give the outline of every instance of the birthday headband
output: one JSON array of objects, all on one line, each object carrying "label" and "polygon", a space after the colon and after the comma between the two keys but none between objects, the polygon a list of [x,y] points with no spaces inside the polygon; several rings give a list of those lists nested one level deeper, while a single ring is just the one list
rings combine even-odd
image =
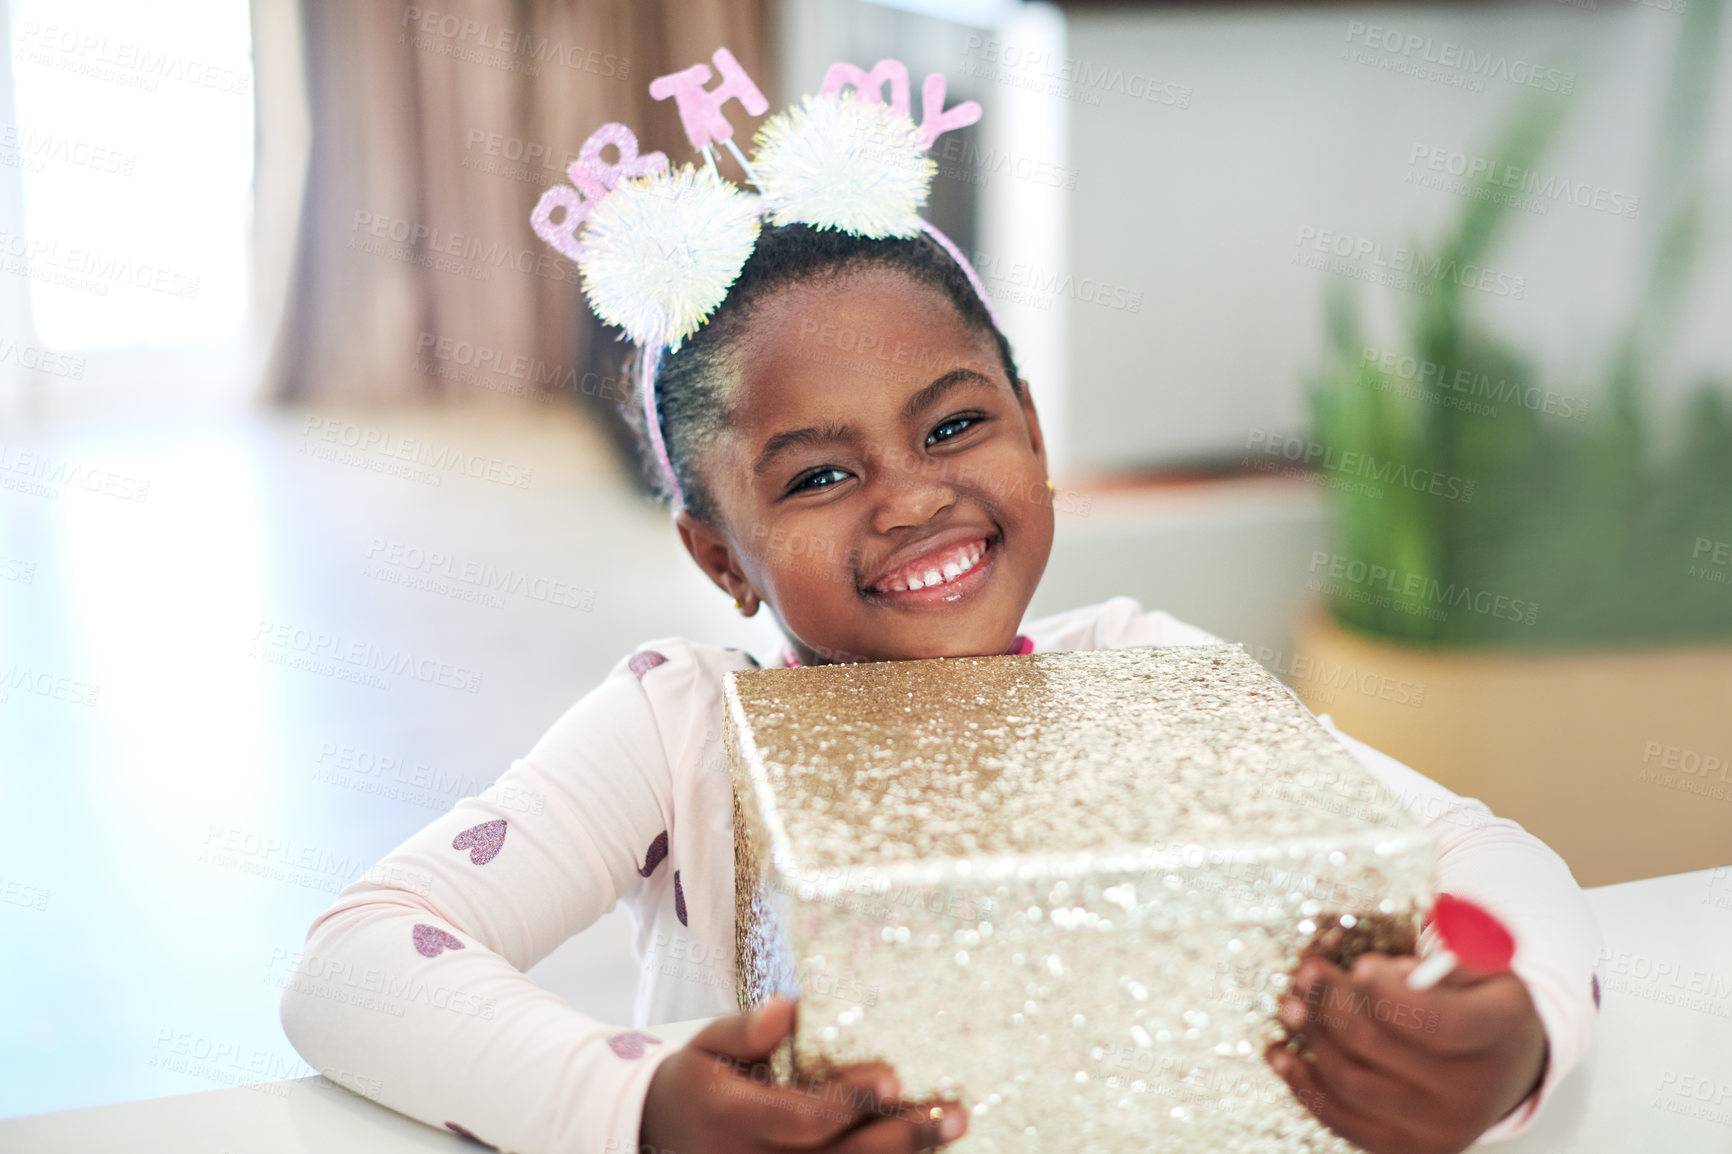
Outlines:
[{"label": "birthday headband", "polygon": [[[773,225],[804,224],[876,239],[931,236],[961,267],[996,326],[997,320],[982,282],[957,246],[919,215],[937,168],[927,153],[941,133],[977,122],[982,109],[972,100],[944,109],[946,80],[929,74],[921,87],[922,119],[917,127],[910,116],[909,72],[899,60],[880,60],[869,72],[847,63],[832,64],[819,91],[765,122],[756,133],[751,161],[738,150],[722,106],[734,99],[752,116],[763,115],[769,104],[729,50],[718,47],[712,59],[722,79],[710,89],[711,69],[703,63],[653,80],[648,91],[655,100],[674,99],[686,136],[705,162],[672,168],[661,151],[640,155],[635,134],[623,124],[609,122],[592,133],[566,171],[571,184],[550,187],[538,201],[530,221],[538,236],[580,266],[585,297],[600,320],[619,327],[640,349],[640,390],[648,436],[679,505],[684,499],[661,430],[653,388],[659,359],[697,331],[722,303],[755,247],[764,217]],[[714,146],[726,147],[757,191],[748,193],[719,176]],[[610,144],[619,155],[612,164],[601,159]]]}]

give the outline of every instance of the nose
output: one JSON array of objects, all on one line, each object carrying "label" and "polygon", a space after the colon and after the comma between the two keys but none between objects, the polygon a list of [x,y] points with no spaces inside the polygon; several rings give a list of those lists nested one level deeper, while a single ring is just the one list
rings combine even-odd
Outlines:
[{"label": "nose", "polygon": [[878,533],[889,533],[899,529],[924,525],[956,502],[956,491],[936,462],[911,455],[906,460],[892,455],[880,460],[872,475],[872,485],[875,491],[872,515],[872,528]]}]

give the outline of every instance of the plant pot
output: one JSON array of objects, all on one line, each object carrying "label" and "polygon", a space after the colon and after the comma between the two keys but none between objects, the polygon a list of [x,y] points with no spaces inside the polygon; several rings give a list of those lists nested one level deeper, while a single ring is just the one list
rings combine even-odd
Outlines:
[{"label": "plant pot", "polygon": [[1316,713],[1330,713],[1343,731],[1404,762],[1462,796],[1478,797],[1498,815],[1517,821],[1564,857],[1581,886],[1595,886],[1732,863],[1732,646],[1586,652],[1564,656],[1416,650],[1346,632],[1318,607],[1299,623],[1295,656],[1275,669]]}]

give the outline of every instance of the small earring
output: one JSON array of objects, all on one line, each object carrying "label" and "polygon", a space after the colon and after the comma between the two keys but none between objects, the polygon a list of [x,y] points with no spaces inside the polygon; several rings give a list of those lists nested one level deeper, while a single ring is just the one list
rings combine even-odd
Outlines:
[{"label": "small earring", "polygon": [[737,610],[742,609],[742,603],[737,597],[733,601],[733,607]]},{"label": "small earring", "polygon": [[1049,477],[1045,481],[1046,488],[1050,491],[1056,491],[1054,483]]}]

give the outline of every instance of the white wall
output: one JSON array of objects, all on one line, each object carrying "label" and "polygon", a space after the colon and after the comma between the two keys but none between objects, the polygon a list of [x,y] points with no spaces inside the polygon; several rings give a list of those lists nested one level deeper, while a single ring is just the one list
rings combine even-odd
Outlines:
[{"label": "white wall", "polygon": [[1328,547],[1328,520],[1316,489],[1302,480],[1254,479],[1188,485],[1166,490],[1104,495],[1091,502],[1086,516],[1059,514],[1052,553],[1029,615],[1051,614],[1124,594],[1240,645],[1280,673],[1291,670],[1294,623],[1311,595],[1306,588],[1313,551]]},{"label": "white wall", "polygon": [[[1517,229],[1487,263],[1524,287],[1524,300],[1471,292],[1497,327],[1537,354],[1559,392],[1592,396],[1608,333],[1639,292],[1637,248],[1656,220],[1646,176],[1665,78],[1683,16],[1625,0],[1599,0],[1597,12],[1560,3],[1521,6],[1166,9],[1131,5],[1071,9],[1066,61],[1003,68],[1026,85],[1033,74],[1069,68],[1073,84],[1048,97],[1070,108],[1070,161],[1080,173],[1069,214],[1071,272],[1147,294],[1135,313],[1072,301],[1069,364],[1069,459],[1080,466],[1132,467],[1243,451],[1249,429],[1299,430],[1305,423],[1302,382],[1320,358],[1323,290],[1336,274],[1293,264],[1301,229],[1332,230],[1393,247],[1439,235],[1467,204],[1460,196],[1408,183],[1414,146],[1486,154],[1527,88],[1501,78],[1484,79],[1481,91],[1388,70],[1424,57],[1369,49],[1348,34],[1359,23],[1431,40],[1434,57],[1449,43],[1508,60],[1513,73],[1533,64],[1573,74],[1573,109],[1552,156],[1535,166],[1539,174],[1640,198],[1635,220],[1565,203],[1514,215]],[[1732,372],[1732,273],[1727,232],[1732,218],[1732,61],[1724,43],[1708,167],[1717,193],[1708,278],[1696,294],[1677,362]],[[1415,296],[1399,290],[1361,286],[1384,335]],[[1158,82],[1154,101],[1074,79],[1115,72]],[[1680,379],[1651,381],[1656,397],[1677,396]],[[1372,65],[1342,56],[1349,47],[1368,52]]]}]

